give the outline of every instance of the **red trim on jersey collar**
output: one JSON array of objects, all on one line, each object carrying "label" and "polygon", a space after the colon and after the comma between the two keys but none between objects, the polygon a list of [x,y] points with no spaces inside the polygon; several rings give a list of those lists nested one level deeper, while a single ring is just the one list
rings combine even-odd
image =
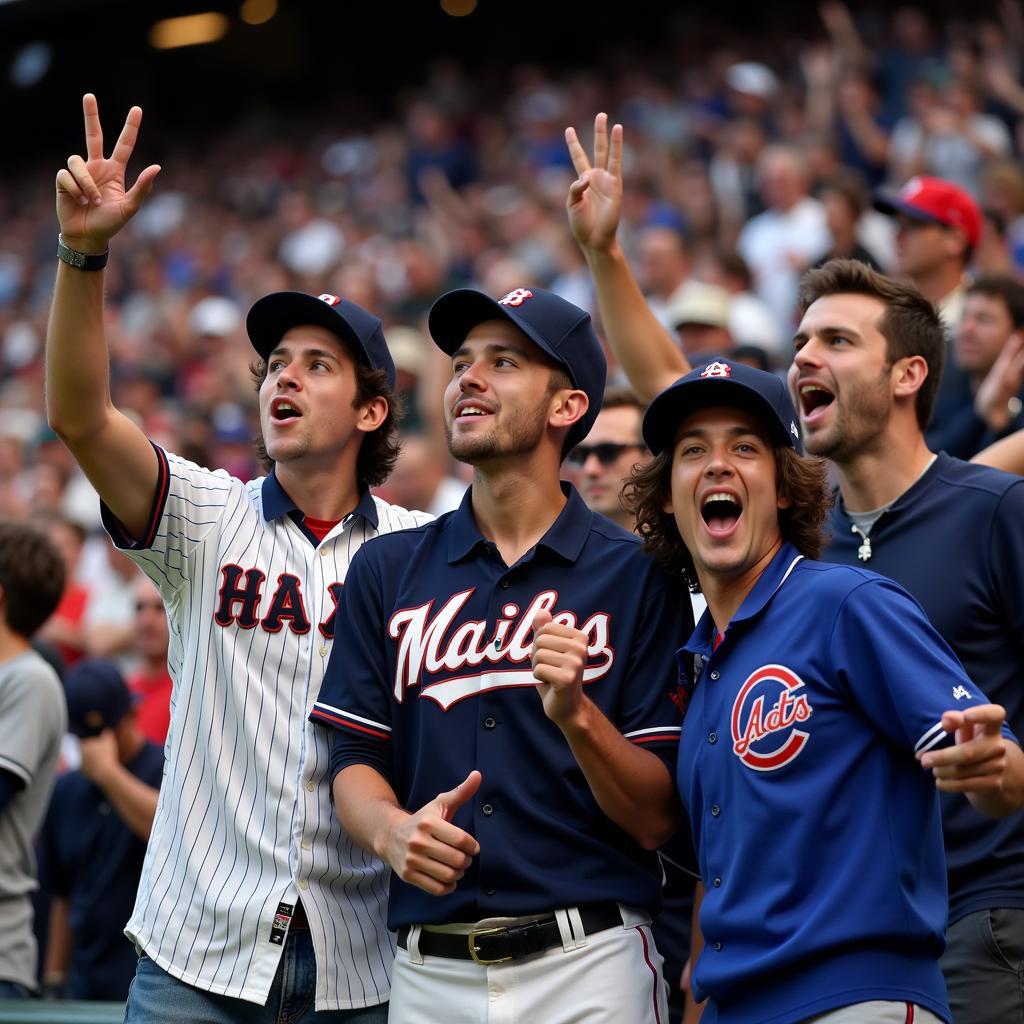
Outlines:
[{"label": "red trim on jersey collar", "polygon": [[326,520],[316,519],[304,514],[302,520],[303,525],[317,538],[318,542],[322,542],[327,535],[341,521],[340,519]]}]

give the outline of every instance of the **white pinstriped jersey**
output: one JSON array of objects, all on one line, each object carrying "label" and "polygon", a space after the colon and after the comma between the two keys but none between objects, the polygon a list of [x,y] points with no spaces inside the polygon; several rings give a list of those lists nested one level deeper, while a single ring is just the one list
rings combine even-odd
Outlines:
[{"label": "white pinstriped jersey", "polygon": [[134,544],[105,509],[105,522],[114,539],[157,584],[167,605],[171,629],[169,667],[174,683],[164,778],[137,899],[126,933],[161,969],[200,989],[265,1004],[283,949],[280,930],[273,932],[278,905],[302,901],[309,920],[317,961],[316,1009],[371,1006],[388,999],[394,944],[385,924],[388,870],[343,833],[329,798],[329,734],[307,721],[332,647],[334,611],[351,557],[367,538],[425,522],[431,517],[392,506],[370,495],[318,545],[289,513],[295,508],[274,477],[243,483],[222,471],[212,472],[157,448],[161,468],[157,497],[145,536]]}]

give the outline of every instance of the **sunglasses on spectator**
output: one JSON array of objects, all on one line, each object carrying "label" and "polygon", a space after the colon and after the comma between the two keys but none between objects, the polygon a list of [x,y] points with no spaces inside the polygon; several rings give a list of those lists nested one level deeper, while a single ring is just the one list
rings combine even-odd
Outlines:
[{"label": "sunglasses on spectator", "polygon": [[623,452],[631,449],[640,450],[645,450],[646,446],[640,443],[620,443],[606,442],[591,445],[581,444],[572,449],[567,456],[568,461],[575,466],[583,466],[590,455],[594,455],[602,466],[608,466],[615,462]]}]

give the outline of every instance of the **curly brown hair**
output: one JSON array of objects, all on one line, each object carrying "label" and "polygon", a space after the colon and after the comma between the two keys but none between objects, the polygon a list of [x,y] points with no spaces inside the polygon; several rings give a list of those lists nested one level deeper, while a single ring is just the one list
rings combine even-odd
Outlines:
[{"label": "curly brown hair", "polygon": [[[352,405],[357,408],[375,398],[383,397],[389,407],[383,423],[373,431],[363,435],[356,464],[356,476],[360,489],[378,486],[386,481],[394,467],[400,452],[399,423],[403,412],[401,399],[389,382],[385,372],[355,359],[356,391]],[[249,366],[258,393],[267,376],[268,368],[266,360],[260,359]],[[263,468],[269,472],[274,464],[267,451],[261,433],[255,440],[256,451]]]},{"label": "curly brown hair", "polygon": [[[645,465],[635,467],[624,488],[623,506],[636,517],[636,531],[643,540],[644,546],[669,574],[681,574],[691,591],[697,592],[700,588],[692,558],[681,537],[673,514],[663,509],[671,497],[671,475],[674,446],[667,448]],[[780,497],[789,498],[790,506],[779,510],[779,521],[783,539],[791,543],[807,558],[818,558],[826,542],[825,520],[834,499],[828,483],[826,461],[820,458],[798,455],[791,447],[774,447],[777,489]]]},{"label": "curly brown hair", "polygon": [[39,529],[23,522],[0,521],[0,586],[3,592],[3,610],[7,625],[15,633],[27,639],[46,621],[57,607],[64,589],[66,571],[63,559],[55,544]]}]

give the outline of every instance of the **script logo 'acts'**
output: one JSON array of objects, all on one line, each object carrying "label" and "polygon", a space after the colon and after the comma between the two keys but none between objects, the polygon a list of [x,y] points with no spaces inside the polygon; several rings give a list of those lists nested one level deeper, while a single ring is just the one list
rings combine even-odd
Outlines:
[{"label": "script logo 'acts'", "polygon": [[527,289],[521,288],[516,288],[508,293],[499,300],[499,304],[517,307],[523,304],[524,301],[533,297],[533,293]]},{"label": "script logo 'acts'", "polygon": [[701,373],[701,378],[727,378],[731,377],[731,368],[729,364],[717,361],[709,364]]},{"label": "script logo 'acts'", "polygon": [[766,665],[753,672],[742,685],[734,701],[731,717],[733,751],[740,760],[753,770],[764,772],[777,770],[795,759],[806,745],[809,734],[795,727],[811,718],[812,709],[805,692],[805,684],[794,672],[782,665]]}]

